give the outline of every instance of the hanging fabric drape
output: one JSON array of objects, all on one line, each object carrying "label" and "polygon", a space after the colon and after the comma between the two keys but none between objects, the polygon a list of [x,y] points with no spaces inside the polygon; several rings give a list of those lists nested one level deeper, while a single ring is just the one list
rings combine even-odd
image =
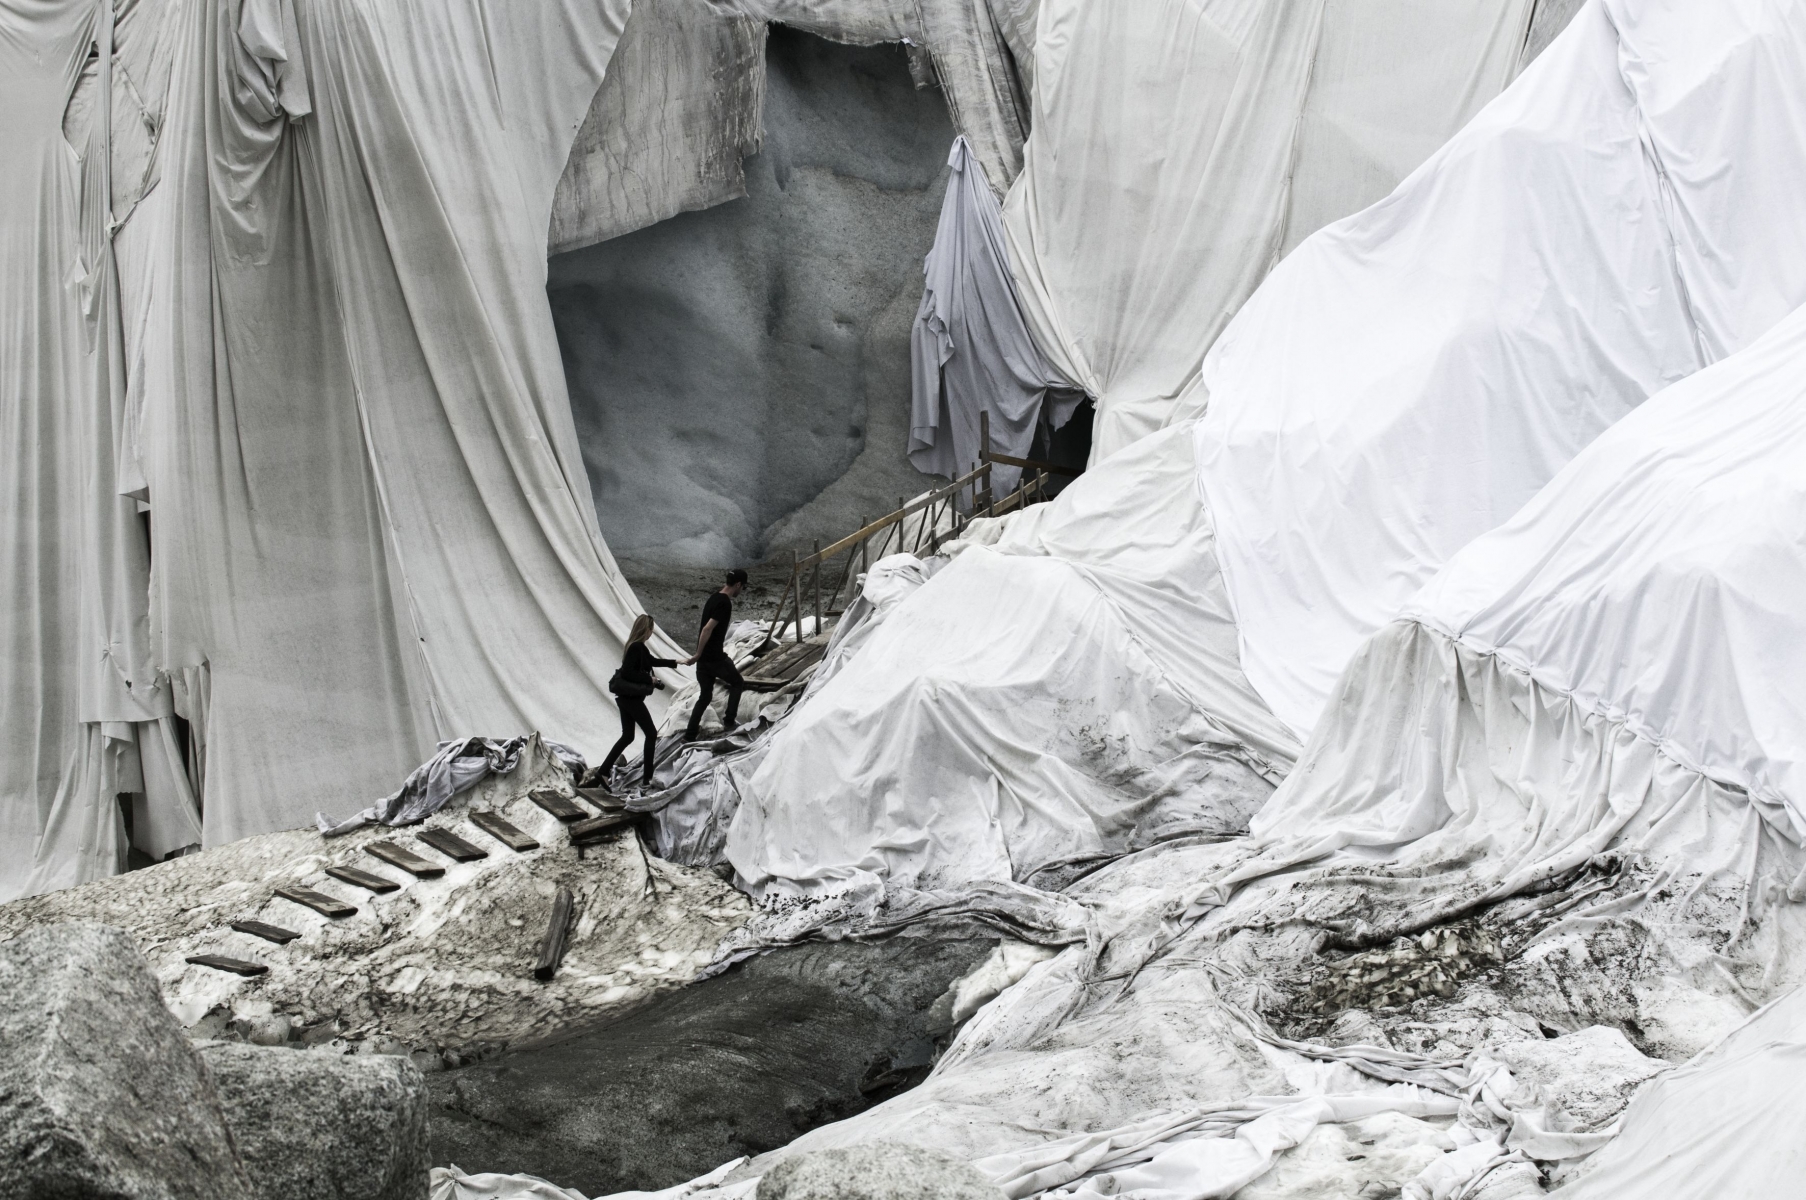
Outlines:
[{"label": "hanging fabric drape", "polygon": [[[1048,389],[1060,382],[1028,334],[1011,278],[999,204],[963,136],[956,138],[948,161],[951,172],[933,246],[925,261],[926,288],[911,331],[912,372],[911,463],[926,473],[954,477],[977,463],[981,447],[980,413],[988,414],[992,450],[1017,457],[1028,456]],[[1014,490],[1021,469],[1000,464],[992,470],[991,489],[1000,496]],[[1071,416],[1076,397],[1046,416],[1055,429]]]},{"label": "hanging fabric drape", "polygon": [[348,2],[312,4],[195,4],[184,9],[162,165],[165,196],[152,268],[155,301],[144,337],[143,458],[158,546],[151,592],[160,666],[208,666],[206,832],[210,844],[296,823],[387,793],[444,735],[546,733],[584,747],[612,739],[613,709],[605,688],[636,606],[598,534],[543,289],[545,223],[571,135],[596,89],[628,11],[627,0],[523,6],[478,2],[409,8]]},{"label": "hanging fabric drape", "polygon": [[2,6],[7,176],[0,198],[5,503],[0,583],[10,614],[1,637],[0,895],[64,886],[123,867],[122,810],[152,854],[304,823],[319,809],[348,810],[391,791],[442,735],[546,733],[581,747],[614,740],[614,706],[604,687],[638,607],[602,542],[577,446],[544,290],[544,240],[554,187],[628,13],[629,0],[582,0],[525,6],[478,0],[431,6],[243,0],[122,5],[117,47],[110,4]]},{"label": "hanging fabric drape", "polygon": [[[122,869],[127,854],[121,797],[130,798],[141,844],[159,853],[199,840],[198,819],[185,774],[164,770],[172,700],[151,663],[146,617],[147,546],[135,503],[116,492],[126,398],[120,281],[112,244],[115,229],[142,191],[142,170],[134,177],[145,132],[129,125],[131,80],[118,61],[145,62],[157,28],[134,8],[117,24],[110,3],[76,2],[0,8],[0,157],[7,165],[0,187],[0,475],[0,593],[8,616],[0,630],[0,898],[84,882]],[[141,769],[141,746],[151,749],[151,768]]]},{"label": "hanging fabric drape", "polygon": [[1032,123],[1023,171],[1003,204],[1011,258],[1030,332],[1065,380],[1096,398],[1093,463],[1146,433],[1202,410],[1201,362],[1220,331],[1284,252],[1319,226],[1381,198],[1506,85],[1517,69],[1532,0],[1335,4],[1317,0],[1041,0],[1035,26]]}]

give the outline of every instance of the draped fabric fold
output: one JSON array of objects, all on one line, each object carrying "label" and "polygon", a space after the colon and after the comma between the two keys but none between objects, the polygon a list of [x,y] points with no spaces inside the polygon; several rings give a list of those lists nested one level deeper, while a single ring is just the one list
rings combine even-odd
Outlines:
[{"label": "draped fabric fold", "polygon": [[519,6],[475,2],[401,7],[344,1],[256,10],[218,2],[187,7],[164,157],[166,199],[152,272],[157,302],[146,331],[143,448],[158,549],[152,588],[161,662],[168,670],[208,665],[206,831],[210,844],[289,825],[387,793],[445,735],[545,731],[582,746],[611,738],[605,682],[636,606],[601,540],[579,455],[544,291],[544,230],[570,138],[596,90],[629,8],[626,0]]},{"label": "draped fabric fold", "polygon": [[1380,199],[1502,89],[1515,75],[1533,0],[1336,4],[1315,0],[1150,0],[1132,5],[1099,0],[1041,0],[1034,22],[1032,126],[1022,169],[1003,206],[1011,258],[1029,330],[1064,380],[1098,402],[1091,461],[1204,408],[1201,362],[1222,329],[1282,255],[1319,226]]},{"label": "draped fabric fold", "polygon": [[355,0],[137,0],[119,5],[119,46],[110,3],[0,4],[8,173],[0,199],[5,503],[0,588],[12,609],[0,643],[2,895],[68,885],[124,866],[120,794],[130,794],[135,841],[157,853],[305,823],[315,810],[346,811],[390,792],[442,735],[518,736],[538,729],[581,747],[614,740],[614,710],[605,685],[638,606],[602,542],[576,439],[544,289],[544,231],[572,137],[603,77],[631,0],[386,5]]},{"label": "draped fabric fold", "polygon": [[[126,401],[119,279],[112,251],[113,230],[138,194],[134,179],[115,176],[113,128],[128,79],[114,71],[123,35],[110,6],[79,1],[0,7],[0,159],[8,165],[0,184],[0,482],[0,586],[7,618],[0,630],[0,898],[86,881],[122,869],[127,854],[120,795],[143,794],[138,734],[170,716],[171,701],[151,662],[144,595],[149,552],[135,504],[115,490]],[[178,789],[159,789],[158,799],[179,826],[185,800]]]},{"label": "draped fabric fold", "polygon": [[[1011,279],[999,204],[963,136],[956,139],[948,161],[951,172],[934,241],[923,268],[928,281],[911,332],[912,373],[911,462],[922,472],[953,477],[977,463],[981,447],[980,413],[988,414],[992,450],[1021,458],[1029,454],[1048,390],[1060,381],[1029,335]],[[1021,469],[1001,464],[994,469],[990,486],[998,496],[1014,490]],[[1076,398],[1046,414],[1047,423],[1057,429],[1071,414]]]},{"label": "draped fabric fold", "polygon": [[1517,81],[1383,202],[1317,233],[1283,261],[1213,346],[1202,370],[1211,405],[1199,426],[1201,477],[1217,520],[1225,582],[1238,619],[1244,668],[1266,702],[1304,737],[1350,658],[1463,545],[1511,517],[1574,455],[1650,395],[1758,337],[1806,297],[1806,211],[1783,197],[1806,173],[1806,4],[1785,0],[1739,6],[1735,19],[1718,20],[1707,7],[1594,1]]}]

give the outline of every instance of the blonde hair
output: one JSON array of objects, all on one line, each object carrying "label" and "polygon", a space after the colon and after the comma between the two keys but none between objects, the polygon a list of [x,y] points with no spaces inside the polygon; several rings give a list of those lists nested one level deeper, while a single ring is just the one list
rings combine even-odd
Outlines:
[{"label": "blonde hair", "polygon": [[654,621],[649,615],[641,614],[636,619],[631,629],[626,645],[630,647],[648,639],[654,630]]}]

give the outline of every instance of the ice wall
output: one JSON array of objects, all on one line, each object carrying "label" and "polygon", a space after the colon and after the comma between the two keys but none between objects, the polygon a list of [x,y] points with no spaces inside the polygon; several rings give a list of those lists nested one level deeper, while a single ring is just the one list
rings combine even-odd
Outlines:
[{"label": "ice wall", "polygon": [[953,132],[941,91],[915,89],[902,46],[851,47],[773,25],[768,45],[763,150],[745,160],[746,196],[550,259],[548,284],[585,460],[605,536],[615,553],[645,562],[730,565],[848,531],[861,515],[875,515],[929,484],[904,458],[909,396],[908,329],[921,293],[921,260],[932,242]]}]

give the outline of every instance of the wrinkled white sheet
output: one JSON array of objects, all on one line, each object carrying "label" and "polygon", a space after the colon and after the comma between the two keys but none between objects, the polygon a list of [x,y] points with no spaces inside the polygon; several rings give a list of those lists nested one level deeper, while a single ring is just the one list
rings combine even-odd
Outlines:
[{"label": "wrinkled white sheet", "polygon": [[1602,1151],[1580,1180],[1551,1194],[1564,1200],[1643,1200],[1656,1196],[1779,1197],[1799,1194],[1806,1179],[1806,1149],[1797,1134],[1797,1116],[1806,1100],[1806,990],[1797,990],[1763,1009],[1712,1049],[1648,1087],[1632,1101],[1617,1139]]},{"label": "wrinkled white sheet", "polygon": [[[1060,381],[1028,333],[1014,289],[999,205],[962,137],[956,139],[948,161],[950,174],[934,243],[923,265],[927,283],[911,332],[911,406],[910,461],[919,471],[953,478],[976,466],[981,450],[981,413],[989,415],[990,450],[1021,458],[1029,454],[1047,390]],[[999,497],[1015,490],[1021,468],[999,464],[992,469],[991,489]],[[1070,417],[1077,395],[1061,411],[1048,413],[1048,424],[1056,428]]]},{"label": "wrinkled white sheet", "polygon": [[[585,1200],[581,1192],[563,1188],[533,1176],[492,1173],[468,1174],[453,1166],[432,1168],[429,1181],[429,1200]],[[714,1189],[721,1179],[743,1163],[745,1159],[735,1159],[696,1179],[673,1187],[652,1192],[638,1191],[613,1194],[612,1200],[681,1200],[701,1190],[713,1189],[720,1200],[729,1200],[731,1189]],[[747,1200],[752,1189],[746,1188]]]},{"label": "wrinkled white sheet", "polygon": [[[76,883],[123,865],[116,792],[142,794],[147,846],[225,841],[384,795],[444,737],[535,730],[590,749],[614,740],[614,712],[604,686],[637,607],[599,537],[543,289],[545,236],[553,189],[625,20],[630,0],[571,0],[527,6],[472,0],[413,9],[355,1],[209,0],[124,4],[114,31],[109,4],[4,4],[7,118],[0,316],[8,346],[0,475],[16,492],[5,510],[0,698],[6,741],[0,773],[0,896]],[[171,716],[189,720],[188,754],[178,753]]]},{"label": "wrinkled white sheet", "polygon": [[[1611,1122],[1587,1124],[1507,1062],[1574,1061],[1581,1096],[1629,1092],[1661,1067],[1593,1024],[1617,1022],[1673,1062],[1702,1051],[1806,977],[1806,846],[1791,787],[1801,670],[1791,662],[1800,516],[1806,484],[1806,308],[1739,353],[1664,390],[1583,450],[1514,521],[1468,545],[1397,620],[1363,645],[1293,771],[1252,823],[1255,837],[1209,845],[1172,841],[1120,860],[1067,889],[1095,922],[1085,942],[1036,967],[972,1020],[920,1088],[848,1121],[804,1135],[789,1152],[881,1139],[932,1145],[976,1160],[1013,1196],[1126,1194],[1170,1200],[1224,1196],[1276,1173],[1327,1124],[1347,1124],[1338,1097],[1384,1106],[1383,1090],[1408,1084],[1456,1102],[1453,1126],[1407,1108],[1381,1142],[1417,1173],[1395,1181],[1412,1200],[1449,1200],[1496,1181],[1502,1195],[1535,1186],[1535,1168],[1606,1154],[1572,1194],[1628,1195],[1734,1143],[1745,1161],[1713,1168],[1731,1179],[1782,1179],[1793,1151],[1768,1152],[1741,1126],[1701,1139],[1674,1125],[1719,1088],[1746,1088],[1725,1107],[1787,1105],[1796,1038],[1781,1016],[1649,1091],[1624,1121],[1646,1131],[1614,1157]],[[1364,1043],[1326,1045],[1286,1038],[1268,1023],[1295,1016],[1298,975],[1322,969],[1325,938],[1345,948],[1399,946],[1399,937],[1483,922],[1502,932],[1532,922],[1499,975],[1462,981],[1445,1008],[1391,1017],[1408,1028],[1470,1028],[1466,1057],[1452,1062]],[[1511,1003],[1574,1031],[1571,1049],[1513,1023],[1477,1021]],[[1672,1165],[1651,1151],[1665,1139],[1688,1146]],[[927,598],[964,555],[911,598]],[[1145,440],[1116,463],[1184,429]],[[1678,738],[1652,712],[1689,728]]]},{"label": "wrinkled white sheet", "polygon": [[[637,607],[601,541],[575,438],[543,285],[545,223],[572,134],[596,90],[628,9],[627,0],[579,0],[524,6],[473,0],[415,10],[347,1],[294,9],[281,46],[249,47],[231,22],[237,6],[215,2],[184,6],[163,155],[163,201],[150,259],[155,298],[144,333],[142,448],[156,542],[151,591],[160,667],[207,665],[205,827],[209,843],[290,825],[388,792],[444,738],[533,731],[588,749],[613,742],[615,718],[605,685]],[[305,67],[311,90],[261,90],[277,53]]]},{"label": "wrinkled white sheet", "polygon": [[582,758],[568,747],[532,735],[501,740],[479,737],[464,738],[440,743],[432,757],[415,769],[394,794],[346,818],[336,820],[318,812],[314,824],[323,837],[341,836],[370,823],[398,826],[415,824],[443,808],[453,797],[478,785],[492,775],[503,775],[515,770],[524,751],[536,757],[540,747],[564,765],[573,779],[582,779],[587,766]]},{"label": "wrinkled white sheet", "polygon": [[[1755,1005],[1795,986],[1806,972],[1806,908],[1779,882],[1799,877],[1806,858],[1785,816],[1672,761],[1653,744],[1486,654],[1474,653],[1413,622],[1399,622],[1375,637],[1349,672],[1345,701],[1255,823],[1257,838],[1208,846],[1170,842],[1102,869],[1067,892],[1092,910],[1096,925],[1087,943],[1035,968],[967,1025],[924,1085],[867,1113],[801,1137],[790,1152],[870,1140],[905,1140],[961,1154],[985,1166],[1011,1195],[1128,1193],[1174,1200],[1227,1195],[1321,1136],[1350,1147],[1318,1172],[1323,1194],[1354,1194],[1368,1157],[1410,1169],[1390,1178],[1415,1200],[1463,1196],[1490,1174],[1527,1184],[1526,1162],[1563,1163],[1609,1146],[1612,1127],[1579,1125],[1560,1098],[1505,1067],[1529,1048],[1573,1066],[1579,1095],[1625,1094],[1659,1065],[1586,1032],[1603,1018],[1621,1022],[1677,1060],[1715,1043]],[[1391,1015],[1406,1028],[1467,1029],[1465,1058],[1439,1060],[1366,1043],[1319,1045],[1280,1037],[1266,1021],[1295,1016],[1292,980],[1321,967],[1324,937],[1384,948],[1399,935],[1481,919],[1502,931],[1559,901],[1558,913],[1496,976],[1465,982],[1444,1007]],[[1460,1102],[1455,1125],[1421,1119],[1318,1135],[1312,1099],[1376,1099],[1376,1081],[1420,1087]],[[1576,1031],[1571,1050],[1516,1022],[1482,1019],[1514,1004]],[[1576,872],[1627,871],[1634,882],[1575,887]],[[1170,1136],[1202,1118],[1215,1122],[1204,1145]],[[1664,670],[1683,679],[1689,664],[1668,659]],[[1275,1183],[1259,1196],[1292,1194]]]},{"label": "wrinkled white sheet", "polygon": [[[1389,862],[1368,884],[1371,908],[1354,930],[1372,943],[1525,891],[1608,854],[1638,863],[1649,882],[1577,927],[1634,929],[1651,978],[1634,986],[1639,1036],[1683,1050],[1707,1047],[1754,1005],[1783,994],[1806,976],[1806,916],[1798,883],[1806,857],[1799,774],[1802,688],[1790,598],[1801,588],[1798,528],[1806,499],[1806,307],[1742,351],[1660,392],[1581,451],[1519,515],[1466,547],[1354,658],[1294,771],[1252,824],[1274,855],[1382,854]],[[1772,1036],[1745,1031],[1634,1103],[1625,1128],[1642,1130],[1563,1195],[1649,1195],[1690,1165],[1689,1189],[1716,1174],[1753,1183],[1723,1194],[1767,1194],[1752,1181],[1795,1168],[1789,1154],[1741,1141],[1742,1153],[1722,1154],[1728,1138],[1757,1138],[1749,1122],[1727,1119],[1718,1135],[1675,1126],[1679,1111],[1788,1104],[1779,1080],[1793,1068],[1797,999],[1771,1009]],[[1231,875],[1198,901],[1234,907]],[[1592,971],[1627,972],[1626,960],[1591,957]],[[1509,1143],[1549,1158],[1537,1131]]]},{"label": "wrinkled white sheet", "polygon": [[0,687],[0,900],[79,883],[123,869],[127,849],[117,796],[130,795],[139,846],[159,855],[199,839],[198,814],[173,747],[170,696],[155,679],[146,627],[148,545],[134,502],[116,493],[127,402],[119,268],[108,231],[131,215],[146,186],[153,124],[137,97],[140,86],[154,97],[159,4],[131,5],[116,23],[110,6],[73,1],[0,5],[0,323]]},{"label": "wrinkled white sheet", "polygon": [[[1169,841],[1123,858],[1072,884],[1064,898],[1090,911],[1086,940],[1031,968],[966,1025],[923,1086],[855,1117],[808,1133],[780,1154],[884,1139],[930,1146],[974,1160],[1012,1197],[1130,1195],[1150,1200],[1297,1195],[1305,1178],[1323,1195],[1349,1195],[1377,1176],[1412,1200],[1537,1193],[1537,1170],[1601,1155],[1570,1195],[1643,1196],[1687,1178],[1720,1179],[1766,1196],[1798,1163],[1771,1117],[1793,1103],[1799,1000],[1782,1002],[1693,1065],[1668,1077],[1606,1020],[1674,1063],[1706,1050],[1806,977],[1805,849],[1789,804],[1676,760],[1673,743],[1627,721],[1633,705],[1557,685],[1549,663],[1608,661],[1621,693],[1681,694],[1709,661],[1740,668],[1749,613],[1770,614],[1767,644],[1802,642],[1764,587],[1792,588],[1806,460],[1806,309],[1748,349],[1662,392],[1583,451],[1515,521],[1470,545],[1417,600],[1418,618],[1391,623],[1364,646],[1295,768],[1255,820],[1252,839]],[[1516,940],[1511,957],[1428,1008],[1359,1013],[1372,1031],[1441,1030],[1467,1052],[1442,1058],[1365,1040],[1301,1041],[1274,1028],[1297,1014],[1299,980],[1325,968],[1324,947],[1397,947],[1401,936],[1477,925]],[[1648,590],[1671,578],[1754,602],[1679,606]],[[1710,745],[1734,745],[1741,712],[1707,704],[1693,710]],[[1655,627],[1688,635],[1700,654],[1601,630]],[[721,1179],[723,1200],[776,1160],[768,1155]],[[1472,646],[1460,615],[1474,611],[1501,640]],[[1772,683],[1751,693],[1799,693],[1785,656]],[[1182,428],[1148,439],[1111,463],[1184,438]],[[1655,1082],[1616,1126],[1616,1107],[1652,1074]],[[904,603],[925,598],[966,559],[963,554]],[[1749,1113],[1699,1133],[1699,1112]]]},{"label": "wrinkled white sheet", "polygon": [[722,4],[680,0],[635,0],[606,76],[578,130],[553,198],[547,241],[550,254],[560,254],[643,228],[682,212],[705,208],[746,195],[742,157],[760,150],[765,76],[766,22]]},{"label": "wrinkled white sheet", "polygon": [[1260,693],[1296,732],[1307,733],[1348,658],[1463,544],[1509,517],[1582,447],[1655,390],[1748,343],[1806,297],[1806,209],[1793,202],[1806,178],[1806,6],[1787,0],[1749,0],[1731,6],[1600,2],[1587,5],[1561,37],[1500,97],[1382,203],[1316,234],[1285,260],[1232,322],[1203,367],[1211,405],[1199,428],[1202,476],[1219,528],[1225,578],[1241,634],[1243,666]]},{"label": "wrinkled white sheet", "polygon": [[843,668],[820,684],[774,733],[756,771],[741,781],[739,806],[728,832],[728,856],[746,887],[796,894],[952,887],[982,881],[1021,881],[1068,862],[1118,854],[1185,831],[1238,832],[1297,748],[1257,699],[1236,668],[1234,635],[1216,575],[1210,522],[1198,498],[1189,429],[1153,437],[1086,474],[1053,501],[1001,522],[973,526],[989,544],[970,544],[928,581],[890,605]]},{"label": "wrinkled white sheet", "polygon": [[[1067,886],[1064,899],[1089,911],[1087,938],[1037,966],[972,1018],[920,1088],[797,1140],[785,1153],[877,1140],[910,1141],[978,1161],[1009,1194],[1129,1195],[1174,1200],[1288,1194],[1274,1178],[1307,1154],[1330,1155],[1315,1195],[1358,1195],[1368,1166],[1410,1200],[1537,1193],[1536,1163],[1565,1164],[1612,1146],[1611,1105],[1590,1125],[1512,1062],[1574,1063],[1585,1093],[1624,1096],[1660,1067],[1606,1021],[1671,1063],[1707,1048],[1806,975],[1806,851],[1786,788],[1797,753],[1769,731],[1792,715],[1801,677],[1786,652],[1758,663],[1756,647],[1803,641],[1788,621],[1798,565],[1803,314],[1729,359],[1666,390],[1580,452],[1518,519],[1460,552],[1411,609],[1360,646],[1300,758],[1244,839],[1176,838],[1124,856]],[[937,837],[1040,854],[1034,824],[975,790],[964,805],[933,806],[972,781],[985,784],[1027,737],[999,746],[969,732],[964,712],[1031,713],[1021,727],[1047,738],[1039,688],[1062,681],[1055,727],[1090,728],[1084,697],[1138,724],[1136,705],[1084,673],[1093,646],[1175,662],[1119,634],[1186,633],[1220,694],[1200,712],[1263,716],[1234,663],[1210,555],[1209,508],[1175,482],[1194,432],[1181,425],[1103,461],[1053,506],[980,529],[952,563],[906,597],[776,737],[754,783],[772,784],[735,819],[750,865],[774,873],[767,894],[812,894],[870,869],[904,880],[1020,867],[1003,853],[958,859]],[[1432,932],[1480,926],[1514,938],[1511,957],[1404,1011],[1348,1009],[1376,1033],[1432,1029],[1456,1051],[1415,1052],[1354,1037],[1313,1042],[1278,1030],[1344,950],[1429,948]],[[1679,1073],[1625,1120],[1651,1130],[1624,1155],[1641,1170],[1707,1094]],[[1792,1029],[1777,1029],[1761,1052],[1720,1056],[1754,1097],[1791,1102]],[[1072,628],[1055,565],[1095,583],[1112,619]],[[963,664],[993,654],[984,676],[1025,690],[977,700]],[[1566,385],[1592,377],[1600,343],[1574,338]],[[1674,299],[1658,287],[1600,287],[1601,309],[1636,298]],[[1698,752],[1639,715],[1663,711],[1690,722]],[[823,765],[783,741],[815,716]],[[1699,1143],[1760,1157],[1763,1148],[1741,1128]],[[830,824],[846,811],[896,837],[853,838]],[[722,1182],[741,1190],[775,1159],[767,1155]],[[1632,1196],[1649,1175],[1594,1177]],[[1026,580],[988,573],[1000,564],[1043,567]],[[1744,1175],[1790,1167],[1791,1147]],[[1027,815],[1071,829],[1066,809]],[[1687,356],[1703,321],[1679,324]]]},{"label": "wrinkled white sheet", "polygon": [[1588,711],[1621,725],[1677,763],[1748,794],[1806,841],[1806,642],[1798,623],[1806,576],[1801,530],[1806,529],[1806,313],[1804,306],[1748,349],[1662,392],[1587,448],[1507,524],[1466,546],[1405,608],[1406,615],[1478,653],[1493,654]]},{"label": "wrinkled white sheet", "polygon": [[1004,209],[1013,267],[1033,337],[1063,376],[1097,400],[1092,462],[1202,406],[1199,366],[1219,332],[1288,247],[1320,225],[1381,197],[1501,89],[1516,71],[1532,0],[1333,4],[1318,0],[1041,0],[1035,29],[1031,135]]}]

